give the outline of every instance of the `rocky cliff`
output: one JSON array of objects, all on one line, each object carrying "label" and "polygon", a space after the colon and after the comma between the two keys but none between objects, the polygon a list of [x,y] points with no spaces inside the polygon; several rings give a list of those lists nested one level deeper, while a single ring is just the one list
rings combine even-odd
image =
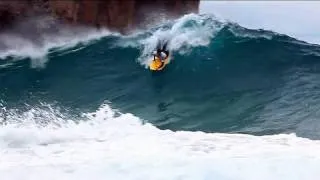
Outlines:
[{"label": "rocky cliff", "polygon": [[44,14],[48,14],[58,18],[62,21],[71,24],[81,24],[99,27],[106,27],[113,30],[117,30],[123,32],[136,27],[140,27],[161,18],[167,18],[180,16],[191,12],[198,13],[199,0],[122,0],[46,0],[0,0],[0,19],[1,23],[0,28],[7,28],[15,22],[27,17]]}]

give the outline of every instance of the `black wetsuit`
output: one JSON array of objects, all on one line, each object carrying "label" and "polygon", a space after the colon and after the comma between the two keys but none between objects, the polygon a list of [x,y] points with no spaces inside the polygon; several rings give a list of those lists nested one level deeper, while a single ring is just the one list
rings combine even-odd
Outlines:
[{"label": "black wetsuit", "polygon": [[165,64],[164,59],[159,58],[162,56],[159,54],[162,52],[164,52],[166,55],[166,59],[169,55],[169,51],[165,49],[167,49],[167,46],[168,42],[165,42],[163,46],[161,47],[160,43],[159,41],[157,48],[157,52],[155,56],[154,54],[154,61],[156,57],[156,56],[160,59],[161,63],[162,63],[160,67],[158,68],[162,68]]},{"label": "black wetsuit", "polygon": [[[164,50],[162,49],[163,50],[158,49],[157,51],[157,55],[155,56],[154,57],[154,61],[156,57],[156,56],[160,59],[161,65],[159,68],[161,68],[165,65],[165,61],[164,61],[169,55],[169,51]],[[164,59],[159,58],[161,57],[160,53],[163,52],[166,54],[166,58]]]}]

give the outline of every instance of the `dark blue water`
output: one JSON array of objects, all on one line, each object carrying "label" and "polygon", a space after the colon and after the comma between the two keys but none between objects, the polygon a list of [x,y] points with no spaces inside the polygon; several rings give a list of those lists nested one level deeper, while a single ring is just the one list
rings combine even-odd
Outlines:
[{"label": "dark blue water", "polygon": [[[306,43],[284,35],[262,30],[251,30],[232,23],[224,24],[212,18],[198,16],[191,20],[186,19],[163,24],[130,37],[125,37],[112,35],[104,37],[95,42],[88,45],[80,45],[67,50],[52,51],[47,56],[48,61],[45,67],[40,69],[31,67],[32,59],[26,57],[0,69],[0,91],[1,107],[11,109],[23,109],[43,103],[53,104],[63,109],[74,116],[97,109],[102,103],[109,102],[113,107],[123,112],[130,112],[162,129],[214,132],[240,132],[258,135],[294,132],[302,136],[319,139],[320,135],[320,113],[320,83],[319,79],[320,67],[320,46]],[[152,41],[145,43],[140,43],[157,36],[161,29],[164,36],[180,36],[183,42],[177,45],[178,39],[171,42],[172,61],[162,72],[154,73],[145,68],[141,60],[146,46],[153,46]],[[212,36],[203,36],[209,43],[200,45],[193,41],[202,34],[207,27],[212,30]],[[179,28],[179,33],[169,33],[177,23],[183,24]],[[1,60],[1,64],[13,62],[14,58],[7,57]],[[184,38],[181,36],[189,32],[197,32]],[[133,43],[133,46],[119,46],[124,43]],[[79,47],[83,48],[72,52]]]}]

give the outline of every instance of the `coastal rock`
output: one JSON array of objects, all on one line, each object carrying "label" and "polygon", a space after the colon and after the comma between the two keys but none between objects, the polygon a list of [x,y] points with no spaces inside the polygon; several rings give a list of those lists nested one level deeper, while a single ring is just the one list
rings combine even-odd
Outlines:
[{"label": "coastal rock", "polygon": [[78,24],[99,27],[106,27],[109,29],[124,32],[134,28],[141,27],[164,18],[174,18],[191,12],[198,13],[198,8],[200,0],[174,0],[170,1],[156,0],[151,1],[149,0],[110,0],[106,1],[102,0],[27,0],[13,0],[9,1],[5,0],[0,0],[0,19],[1,23],[0,27],[1,29],[9,27],[15,22],[23,18],[42,14],[51,15],[68,24]]}]

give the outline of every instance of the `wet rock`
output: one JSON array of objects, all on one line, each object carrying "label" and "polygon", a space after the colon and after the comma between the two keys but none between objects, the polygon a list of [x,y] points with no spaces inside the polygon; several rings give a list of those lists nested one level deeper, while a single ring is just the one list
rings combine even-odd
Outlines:
[{"label": "wet rock", "polygon": [[158,0],[107,0],[109,1],[101,0],[10,0],[12,1],[4,0],[0,0],[0,29],[8,28],[15,22],[26,17],[35,16],[44,14],[53,16],[66,23],[71,24],[78,24],[99,27],[106,27],[111,30],[116,30],[121,32],[125,32],[134,28],[143,27],[153,22],[156,22],[164,18],[173,18],[192,12],[197,13],[200,0],[172,0],[168,1]]}]

